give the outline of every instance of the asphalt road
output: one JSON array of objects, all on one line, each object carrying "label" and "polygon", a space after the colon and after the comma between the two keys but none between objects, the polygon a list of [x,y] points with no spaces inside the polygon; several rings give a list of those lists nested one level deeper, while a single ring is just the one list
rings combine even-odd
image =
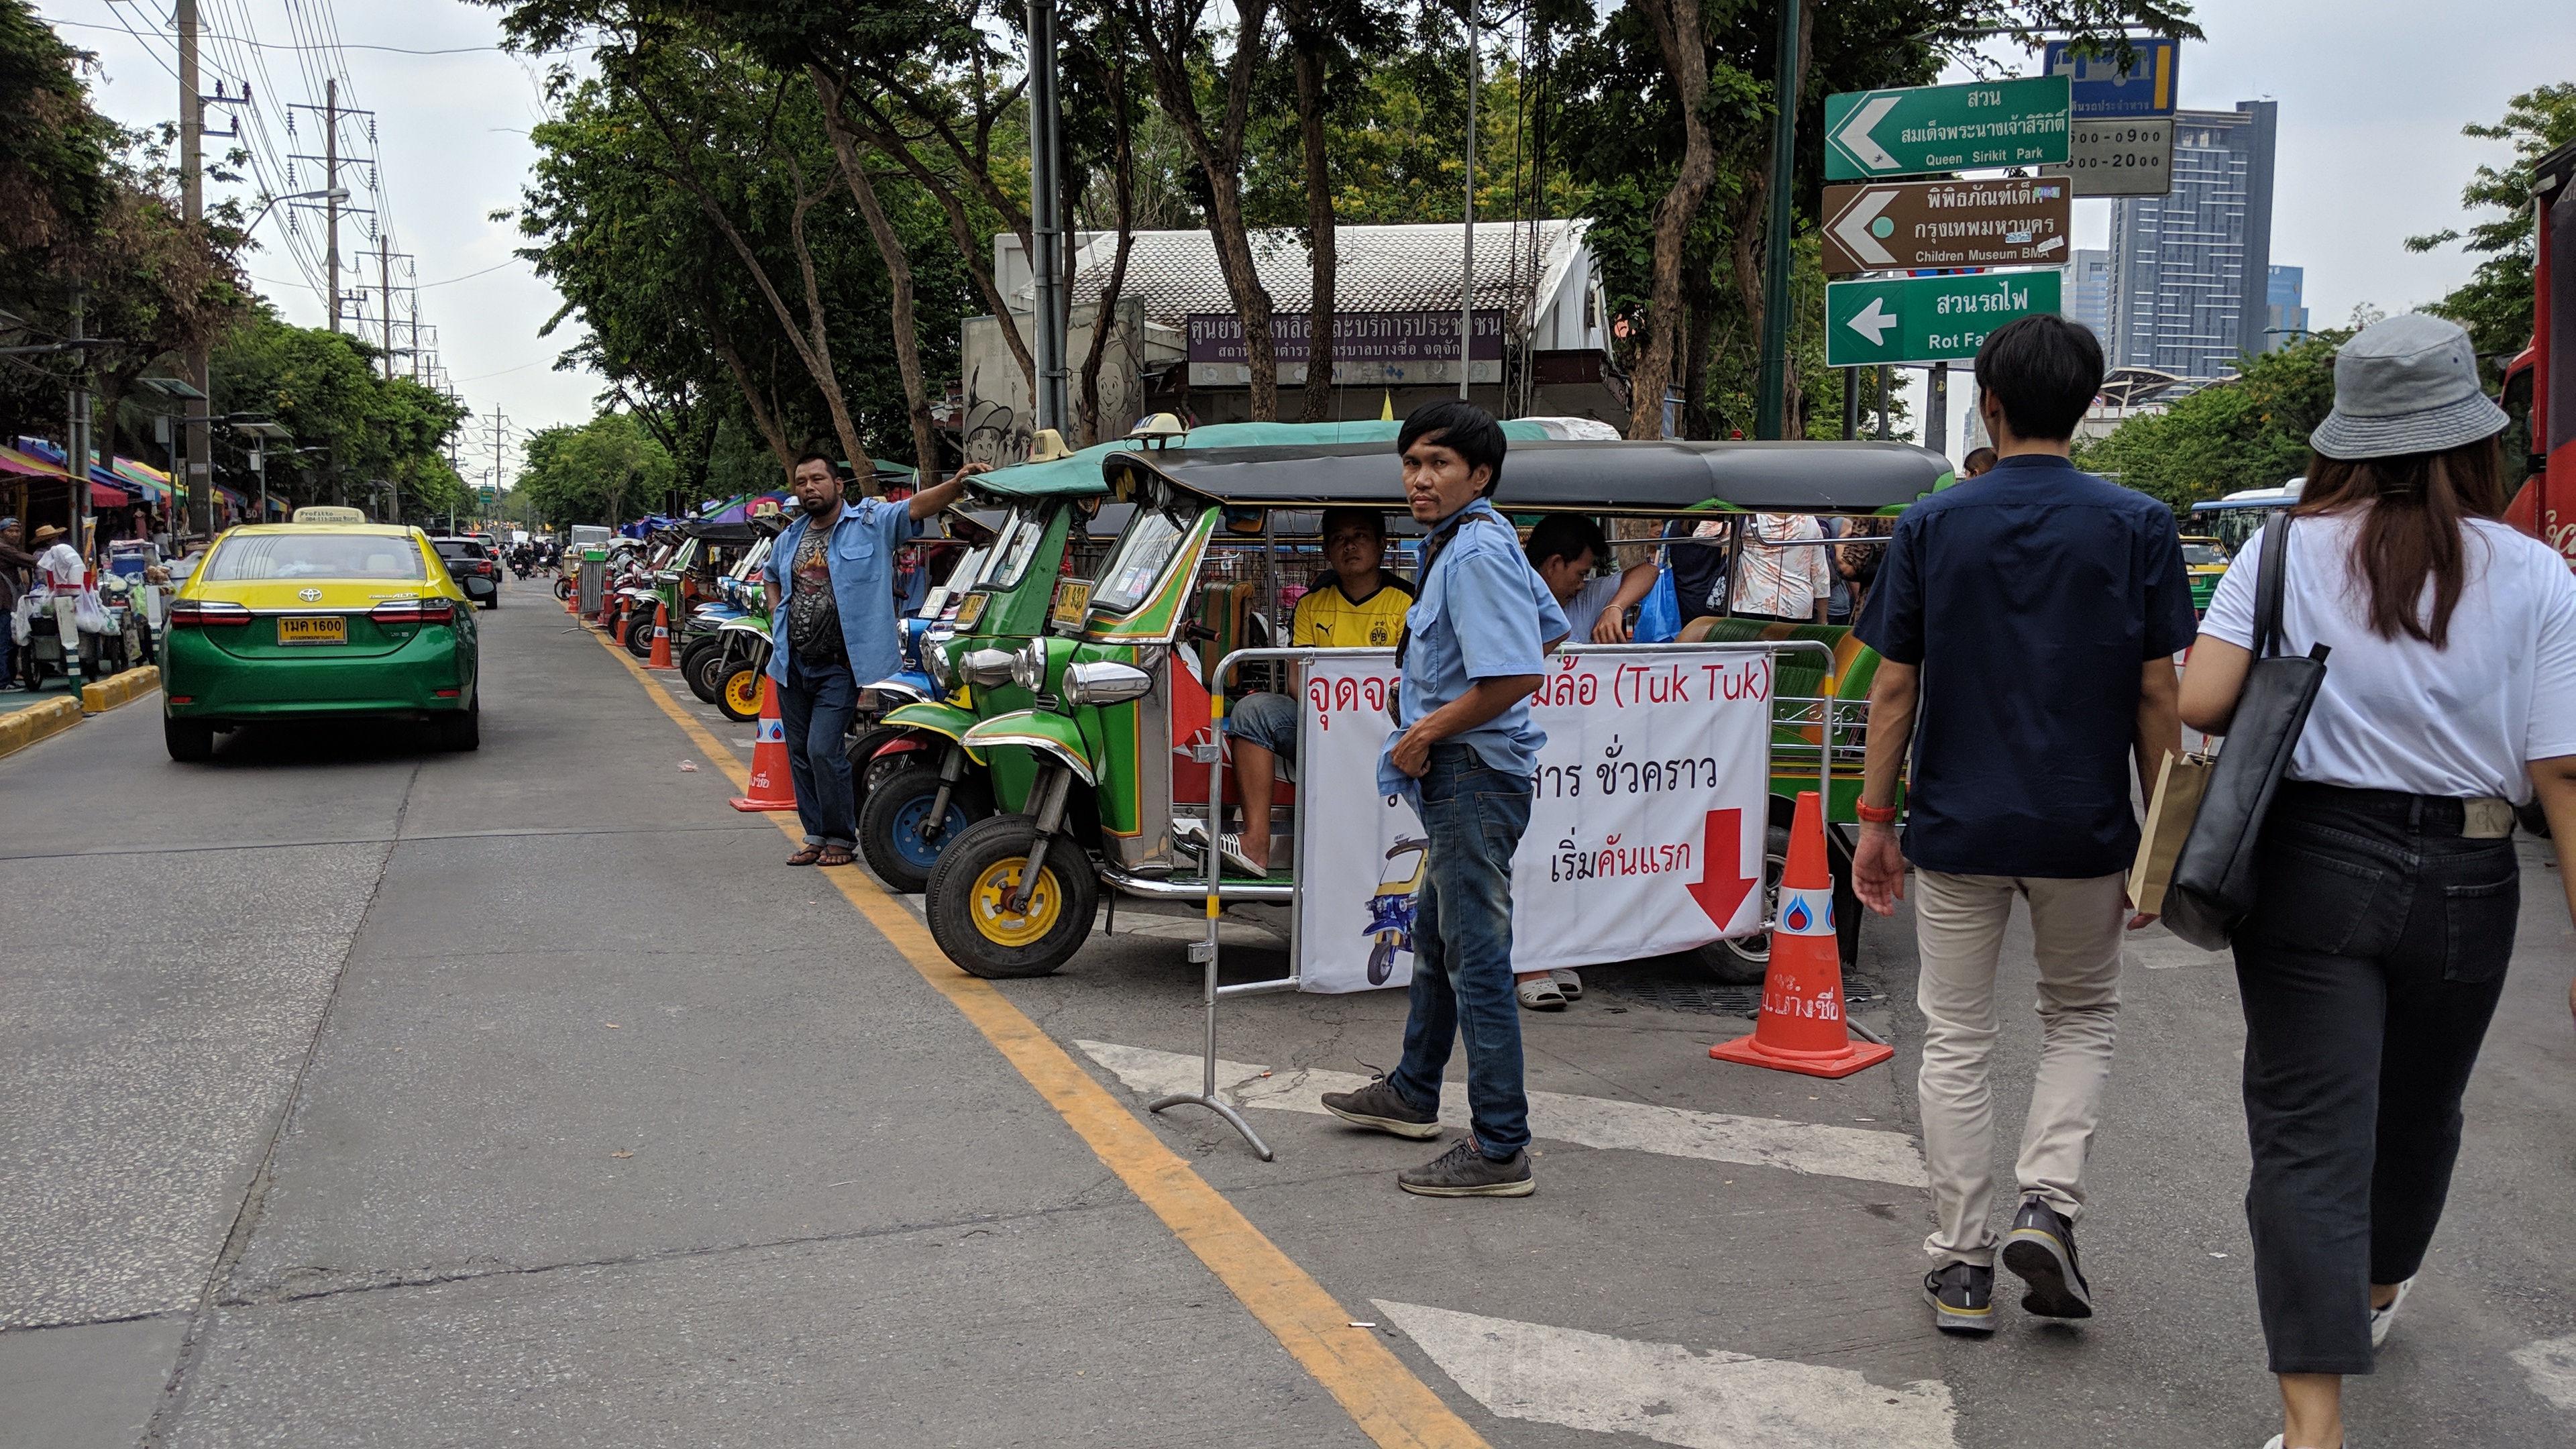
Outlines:
[{"label": "asphalt road", "polygon": [[[1395,996],[1242,998],[1223,1008],[1224,1076],[1280,1159],[1262,1164],[1212,1115],[1182,1107],[1143,1128],[1196,1169],[1151,1182],[1020,1064],[1061,1047],[1131,1134],[1143,1093],[1196,1072],[1197,984],[1175,926],[1126,911],[1061,974],[998,993],[1043,1032],[1004,1049],[903,952],[921,933],[878,930],[822,872],[786,870],[777,826],[723,806],[751,732],[634,673],[524,584],[486,622],[484,748],[438,755],[400,729],[246,731],[194,768],[165,760],[149,704],[110,713],[0,763],[0,1447],[136,1445],[1361,1445],[1351,1377],[1416,1381],[1455,1415],[1447,1442],[1521,1446],[2257,1446],[2273,1429],[2240,1206],[2246,1148],[2233,1085],[2242,1033],[2227,965],[2155,933],[2138,941],[2082,1246],[2104,1314],[2079,1328],[2007,1317],[1992,1342],[1942,1339],[1919,1300],[1928,1209],[1914,1153],[1912,959],[1906,919],[1869,923],[1856,988],[1899,1059],[1837,1084],[1709,1062],[1705,1047],[1747,1027],[1676,960],[1597,970],[1573,1011],[1527,1022],[1541,1190],[1530,1200],[1436,1202],[1397,1194],[1390,1175],[1440,1147],[1354,1133],[1312,1111],[1312,1093],[1396,1056],[1404,1004]],[[2576,1441],[2576,1253],[2566,1242],[2576,1050],[2563,999],[2576,952],[2547,850],[2525,844],[2525,916],[2514,976],[2476,1081],[2451,1214],[2378,1374],[2351,1391],[2355,1444],[2541,1445]],[[1273,1328],[1299,1268],[1391,1358],[1286,1345]],[[1177,1203],[1202,1180],[1293,1268],[1249,1275]],[[2026,1015],[2007,1027],[1999,1142],[2013,1144],[2038,1029]],[[1228,978],[1278,975],[1285,956],[1256,932],[1229,928]],[[736,757],[716,762],[646,691],[661,690]],[[2031,968],[2014,945],[2005,997],[2026,1002]]]}]

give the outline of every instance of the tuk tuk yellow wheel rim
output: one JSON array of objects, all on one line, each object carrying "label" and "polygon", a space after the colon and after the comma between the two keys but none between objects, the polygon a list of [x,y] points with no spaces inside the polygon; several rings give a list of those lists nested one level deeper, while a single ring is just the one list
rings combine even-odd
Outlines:
[{"label": "tuk tuk yellow wheel rim", "polygon": [[727,703],[744,715],[756,714],[760,706],[760,681],[763,676],[756,670],[745,669],[736,671],[724,681],[724,691]]},{"label": "tuk tuk yellow wheel rim", "polygon": [[1010,898],[1017,889],[1028,861],[1023,856],[993,862],[976,881],[972,893],[972,915],[978,932],[995,944],[1016,949],[1038,943],[1055,927],[1063,907],[1062,891],[1053,870],[1043,871],[1024,913],[1014,914],[1009,909]]}]

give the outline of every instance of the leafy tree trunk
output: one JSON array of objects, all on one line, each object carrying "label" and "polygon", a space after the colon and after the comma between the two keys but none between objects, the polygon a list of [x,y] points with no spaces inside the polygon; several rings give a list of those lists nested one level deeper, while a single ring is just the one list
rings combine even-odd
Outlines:
[{"label": "leafy tree trunk", "polygon": [[1264,51],[1270,0],[1240,0],[1234,50],[1225,75],[1224,108],[1213,131],[1198,105],[1194,61],[1205,0],[1123,0],[1144,48],[1156,92],[1207,179],[1208,218],[1220,268],[1244,329],[1249,370],[1249,410],[1253,420],[1275,421],[1278,411],[1276,355],[1271,326],[1272,302],[1258,275],[1243,214],[1241,164],[1253,80]]},{"label": "leafy tree trunk", "polygon": [[1334,221],[1324,119],[1324,58],[1320,49],[1321,37],[1302,33],[1313,17],[1291,8],[1291,38],[1306,186],[1307,218],[1312,270],[1307,371],[1300,420],[1309,423],[1326,421],[1331,405],[1334,319],[1337,270]]},{"label": "leafy tree trunk", "polygon": [[1133,117],[1129,108],[1128,73],[1125,50],[1121,44],[1108,66],[1113,142],[1112,184],[1117,241],[1109,280],[1095,303],[1091,344],[1082,366],[1078,424],[1084,447],[1101,442],[1099,380],[1108,342],[1115,327],[1118,302],[1121,297],[1133,246],[1134,200],[1134,150]]},{"label": "leafy tree trunk", "polygon": [[1655,211],[1649,304],[1631,382],[1631,438],[1648,439],[1661,436],[1664,398],[1672,379],[1683,323],[1683,269],[1686,238],[1717,178],[1717,160],[1701,107],[1709,84],[1700,0],[1632,0],[1633,8],[1653,34],[1675,90],[1684,133],[1684,153],[1674,181]]},{"label": "leafy tree trunk", "polygon": [[844,88],[819,66],[808,67],[821,101],[823,118],[838,164],[868,227],[887,272],[892,296],[891,337],[916,449],[917,486],[929,487],[938,472],[937,442],[920,357],[913,277],[909,258],[870,181],[842,106]]},{"label": "leafy tree trunk", "polygon": [[861,443],[832,360],[827,319],[821,300],[819,280],[804,233],[804,216],[828,191],[807,192],[801,170],[789,157],[797,197],[791,212],[791,239],[798,256],[806,306],[806,318],[801,324],[765,267],[688,160],[696,148],[694,138],[682,136],[650,93],[639,86],[635,94],[662,132],[678,163],[672,178],[688,191],[739,257],[825,401],[838,438],[853,469],[864,478],[873,473],[873,465]]},{"label": "leafy tree trunk", "polygon": [[783,475],[791,472],[795,452],[775,411],[764,399],[759,383],[740,351],[714,297],[712,283],[706,283],[695,296],[696,310],[709,338],[710,349],[724,362],[735,382],[752,423],[775,458]]}]

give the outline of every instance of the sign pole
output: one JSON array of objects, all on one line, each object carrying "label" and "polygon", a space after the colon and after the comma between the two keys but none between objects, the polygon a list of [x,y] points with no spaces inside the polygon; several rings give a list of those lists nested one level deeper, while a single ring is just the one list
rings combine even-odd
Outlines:
[{"label": "sign pole", "polygon": [[1936,362],[1930,367],[1924,446],[1933,452],[1947,454],[1948,362]]},{"label": "sign pole", "polygon": [[1771,170],[1763,319],[1760,345],[1756,437],[1770,441],[1786,437],[1785,375],[1789,300],[1795,131],[1798,96],[1798,24],[1802,6],[1794,0],[1782,0],[1775,68],[1776,109]]},{"label": "sign pole", "polygon": [[1466,181],[1462,243],[1458,395],[1461,400],[1469,399],[1472,349],[1473,267],[1473,231],[1475,219],[1475,164],[1476,119],[1480,65],[1476,0],[1469,0],[1465,8],[1465,30],[1468,67],[1467,90],[1467,123],[1464,156]]}]

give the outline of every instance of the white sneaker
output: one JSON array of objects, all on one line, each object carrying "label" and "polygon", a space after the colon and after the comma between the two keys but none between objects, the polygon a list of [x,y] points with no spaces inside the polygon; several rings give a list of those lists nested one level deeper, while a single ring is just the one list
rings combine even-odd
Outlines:
[{"label": "white sneaker", "polygon": [[[2285,1434],[2276,1434],[2265,1444],[2264,1449],[2285,1449]],[[2343,1441],[2339,1449],[2350,1449],[2351,1442],[2348,1436]]]},{"label": "white sneaker", "polygon": [[2387,1339],[2398,1311],[2408,1296],[2415,1278],[2411,1277],[2397,1285],[2396,1294],[2386,1307],[2372,1309],[2370,1317],[2370,1340],[2374,1350],[2380,1348]]}]

